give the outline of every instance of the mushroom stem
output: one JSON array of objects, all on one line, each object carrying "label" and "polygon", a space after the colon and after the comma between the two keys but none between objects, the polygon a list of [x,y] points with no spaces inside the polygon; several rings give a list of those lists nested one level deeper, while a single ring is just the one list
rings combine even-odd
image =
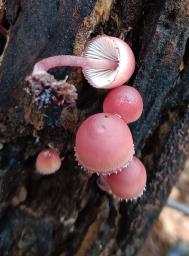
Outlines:
[{"label": "mushroom stem", "polygon": [[78,67],[95,69],[102,70],[113,70],[117,68],[118,64],[118,62],[117,61],[113,61],[106,59],[102,59],[104,60],[82,57],[78,56],[66,55],[59,55],[61,56],[56,56],[50,57],[43,59],[35,64],[32,75],[33,74],[34,75],[41,73],[47,72],[49,69],[57,67],[65,66],[69,66]]}]

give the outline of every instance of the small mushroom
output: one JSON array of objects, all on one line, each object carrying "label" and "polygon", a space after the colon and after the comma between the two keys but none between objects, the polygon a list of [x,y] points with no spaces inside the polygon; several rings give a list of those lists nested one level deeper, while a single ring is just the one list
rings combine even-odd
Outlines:
[{"label": "small mushroom", "polygon": [[127,85],[123,85],[123,86],[118,87],[111,90],[107,95],[103,103],[103,111],[107,113],[115,113],[121,116],[126,123],[130,123],[135,121],[138,120],[142,113],[143,109],[143,102],[142,98],[140,94],[136,89],[132,87]]},{"label": "small mushroom", "polygon": [[137,157],[133,157],[132,161],[130,162],[128,166],[123,168],[122,171],[116,174],[111,174],[110,176],[106,176],[100,177],[100,181],[98,181],[98,184],[101,189],[108,192],[109,193],[122,200],[135,200],[143,195],[144,190],[145,191],[146,187],[146,183],[147,177],[146,170],[143,164]]},{"label": "small mushroom", "polygon": [[129,162],[132,158],[134,153],[134,149],[132,136],[129,128],[125,122],[120,118],[116,115],[103,113],[98,113],[87,118],[80,126],[77,132],[76,137],[75,152],[76,158],[78,162],[84,169],[90,173],[96,173],[100,175],[106,175],[116,173],[121,170],[122,166],[127,166]]},{"label": "small mushroom", "polygon": [[49,69],[57,67],[66,66],[82,67],[82,70],[85,77],[92,86],[98,88],[110,89],[121,85],[125,82],[129,80],[133,73],[135,68],[135,58],[133,53],[129,45],[119,38],[102,35],[94,38],[88,43],[84,51],[83,56],[79,56],[63,55],[46,58],[42,60],[35,64],[32,75],[40,74],[48,71]]},{"label": "small mushroom", "polygon": [[38,154],[36,161],[36,168],[37,172],[43,175],[47,175],[55,173],[56,171],[60,169],[61,165],[61,160],[58,152],[54,149],[46,149],[42,151]]}]

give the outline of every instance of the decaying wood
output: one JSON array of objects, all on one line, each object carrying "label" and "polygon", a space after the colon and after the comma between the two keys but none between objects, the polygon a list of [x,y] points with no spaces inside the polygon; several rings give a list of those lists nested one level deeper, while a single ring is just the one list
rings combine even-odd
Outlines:
[{"label": "decaying wood", "polygon": [[[73,1],[55,0],[6,0],[7,18],[11,25],[9,39],[3,55],[0,71],[0,141],[1,145],[0,158],[1,201],[0,210],[0,255],[91,255],[135,255],[140,249],[154,221],[157,217],[180,173],[185,159],[189,154],[189,54],[188,36],[189,32],[189,0],[143,0],[105,1],[85,0]],[[144,101],[144,112],[142,118],[131,127],[134,137],[137,154],[143,159],[148,171],[148,179],[147,190],[143,197],[135,202],[120,203],[99,189],[96,183],[97,177],[89,177],[78,167],[75,161],[73,151],[75,132],[81,121],[91,114],[100,111],[105,93],[91,88],[84,79],[79,69],[56,69],[51,72],[59,80],[68,75],[68,81],[75,85],[78,91],[77,103],[65,108],[50,105],[46,108],[37,108],[28,92],[26,78],[31,72],[36,61],[47,56],[62,54],[81,53],[85,43],[89,38],[102,33],[118,36],[128,41],[135,53],[137,61],[136,71],[130,82],[142,93]],[[64,159],[61,170],[52,176],[42,177],[35,173],[35,158],[37,153],[49,145],[56,147],[61,151],[61,155]],[[27,192],[27,198],[23,203],[19,192],[23,187]]]}]

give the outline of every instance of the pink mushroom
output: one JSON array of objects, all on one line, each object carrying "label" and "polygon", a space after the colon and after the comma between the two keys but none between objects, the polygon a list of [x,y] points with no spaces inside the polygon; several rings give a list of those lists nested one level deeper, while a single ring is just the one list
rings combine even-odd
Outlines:
[{"label": "pink mushroom", "polygon": [[133,157],[132,161],[130,162],[128,166],[123,168],[122,171],[116,174],[111,174],[110,176],[106,176],[100,177],[100,181],[99,184],[102,189],[113,194],[115,196],[120,199],[129,200],[137,199],[137,198],[142,196],[145,189],[147,177],[146,170],[144,166],[140,160],[136,157]]},{"label": "pink mushroom", "polygon": [[46,149],[42,151],[38,154],[36,161],[36,169],[40,174],[47,175],[51,174],[55,172],[60,169],[61,165],[61,160],[58,152],[54,149]]},{"label": "pink mushroom", "polygon": [[77,56],[63,55],[50,57],[42,60],[35,64],[34,69],[32,75],[40,74],[46,72],[50,69],[56,67],[67,66],[82,67],[83,72],[85,77],[93,87],[99,88],[103,88],[107,89],[119,86],[125,82],[129,80],[133,73],[135,68],[135,58],[133,53],[131,49],[127,43],[118,38],[102,35],[94,38],[89,42],[83,54],[81,57]]},{"label": "pink mushroom", "polygon": [[76,158],[80,165],[90,173],[95,173],[105,175],[119,172],[123,166],[127,166],[129,162],[132,158],[134,153],[134,149],[132,136],[129,128],[125,122],[120,118],[116,115],[109,114],[103,113],[99,113],[89,117],[82,123],[77,132],[76,137],[76,141],[75,150]]},{"label": "pink mushroom", "polygon": [[104,101],[103,106],[103,111],[107,113],[116,113],[120,115],[126,123],[130,123],[135,121],[141,116],[143,109],[143,101],[141,96],[139,92],[134,88],[130,86],[124,85],[119,87],[118,87],[111,90],[107,95]]}]

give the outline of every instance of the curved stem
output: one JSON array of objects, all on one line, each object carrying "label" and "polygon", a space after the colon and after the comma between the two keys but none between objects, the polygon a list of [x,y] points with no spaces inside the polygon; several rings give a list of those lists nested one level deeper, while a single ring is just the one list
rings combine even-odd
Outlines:
[{"label": "curved stem", "polygon": [[47,72],[49,69],[57,67],[68,66],[78,67],[95,69],[108,70],[116,69],[118,65],[119,64],[115,61],[111,61],[106,59],[102,60],[89,58],[77,56],[67,55],[58,55],[60,56],[55,56],[46,58],[36,63],[33,70],[33,75],[40,73]]}]

